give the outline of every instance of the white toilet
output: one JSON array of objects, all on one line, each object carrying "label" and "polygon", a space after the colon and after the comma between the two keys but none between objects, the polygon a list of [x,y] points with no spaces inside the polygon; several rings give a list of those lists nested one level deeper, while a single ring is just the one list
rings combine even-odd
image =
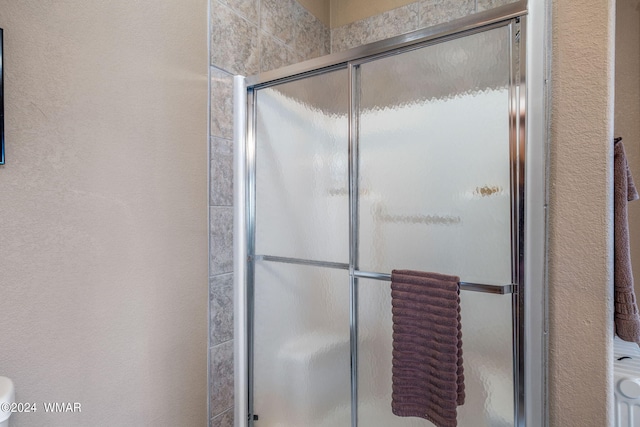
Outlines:
[{"label": "white toilet", "polygon": [[14,403],[15,399],[15,394],[14,385],[11,379],[6,377],[0,376],[0,427],[9,427],[9,418],[11,415],[11,411],[5,411],[2,407],[6,406],[5,403],[10,404]]}]

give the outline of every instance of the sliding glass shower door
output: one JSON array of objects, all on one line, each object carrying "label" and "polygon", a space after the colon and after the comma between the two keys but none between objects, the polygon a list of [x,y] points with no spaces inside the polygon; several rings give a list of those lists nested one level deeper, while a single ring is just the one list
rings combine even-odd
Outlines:
[{"label": "sliding glass shower door", "polygon": [[[356,76],[359,92],[355,105],[358,118],[358,270],[389,273],[393,268],[430,271],[459,276],[462,281],[499,286],[512,283],[512,245],[510,110],[511,40],[509,27],[502,27],[395,55],[366,61],[358,65]],[[514,425],[512,296],[462,290],[460,297],[466,402],[458,410],[458,425],[471,427],[505,427]],[[417,418],[399,418],[390,411],[392,383],[392,337],[391,296],[388,282],[360,279],[358,290],[358,418],[361,426],[399,427],[430,426],[430,422]]]},{"label": "sliding glass shower door", "polygon": [[461,314],[466,403],[458,408],[459,427],[520,426],[522,374],[518,285],[521,272],[521,177],[523,165],[518,126],[518,20],[511,19],[474,30],[339,63],[322,69],[249,87],[249,104],[247,260],[249,383],[249,424],[261,427],[427,427],[433,424],[421,418],[400,418],[391,413],[393,331],[389,275],[392,269],[410,269],[456,275],[461,277]]},{"label": "sliding glass shower door", "polygon": [[[343,269],[327,268],[326,262],[348,267],[349,257],[348,139],[348,113],[347,70],[342,69],[258,90],[256,97],[256,226],[255,253],[266,256],[256,256],[255,268],[253,340],[254,344],[253,404],[258,426],[348,426],[350,409],[349,273]],[[346,422],[330,424],[327,419],[346,414]],[[307,265],[276,262],[283,260],[305,260]],[[320,266],[309,265],[310,261],[325,262]]]}]

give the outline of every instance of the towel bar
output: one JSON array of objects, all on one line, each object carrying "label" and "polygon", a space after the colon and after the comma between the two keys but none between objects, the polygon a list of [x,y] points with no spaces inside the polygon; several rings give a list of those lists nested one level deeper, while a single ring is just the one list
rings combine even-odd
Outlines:
[{"label": "towel bar", "polygon": [[[265,255],[256,255],[253,259],[259,260],[284,263],[315,266],[331,268],[349,270],[349,264],[344,263],[320,261]],[[497,294],[511,294],[516,292],[517,288],[516,284],[497,285],[493,285],[465,282],[460,282],[460,290]],[[354,270],[353,277],[387,281],[391,281],[391,274]]]}]

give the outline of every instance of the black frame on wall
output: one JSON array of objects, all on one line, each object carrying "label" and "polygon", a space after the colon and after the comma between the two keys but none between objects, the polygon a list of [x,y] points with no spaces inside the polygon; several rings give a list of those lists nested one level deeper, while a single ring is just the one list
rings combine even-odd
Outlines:
[{"label": "black frame on wall", "polygon": [[0,165],[5,165],[5,143],[4,120],[4,94],[3,71],[3,30],[4,29],[0,28]]}]

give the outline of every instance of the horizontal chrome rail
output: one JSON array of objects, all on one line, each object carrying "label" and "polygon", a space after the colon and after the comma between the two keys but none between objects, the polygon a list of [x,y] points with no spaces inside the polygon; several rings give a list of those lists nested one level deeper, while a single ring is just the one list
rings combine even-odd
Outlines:
[{"label": "horizontal chrome rail", "polygon": [[348,270],[350,265],[347,263],[330,262],[322,261],[309,260],[296,258],[292,258],[276,256],[264,255],[256,255],[254,260],[259,261],[259,260],[268,261],[293,264],[305,265],[330,268]]},{"label": "horizontal chrome rail", "polygon": [[[495,294],[509,294],[514,293],[515,289],[514,284],[500,285],[493,285],[465,282],[459,282],[461,290]],[[359,271],[355,271],[353,276],[360,278],[364,278],[387,281],[391,281],[391,274],[373,272]]]},{"label": "horizontal chrome rail", "polygon": [[[256,255],[254,259],[257,260],[294,264],[348,270],[350,264],[324,261],[319,261],[285,257],[265,255]],[[517,286],[513,284],[499,285],[493,285],[468,282],[460,282],[460,289],[466,291],[470,291],[494,294],[511,294],[516,292]],[[354,277],[368,279],[387,281],[391,281],[391,274],[363,271],[355,270],[353,273]]]}]

